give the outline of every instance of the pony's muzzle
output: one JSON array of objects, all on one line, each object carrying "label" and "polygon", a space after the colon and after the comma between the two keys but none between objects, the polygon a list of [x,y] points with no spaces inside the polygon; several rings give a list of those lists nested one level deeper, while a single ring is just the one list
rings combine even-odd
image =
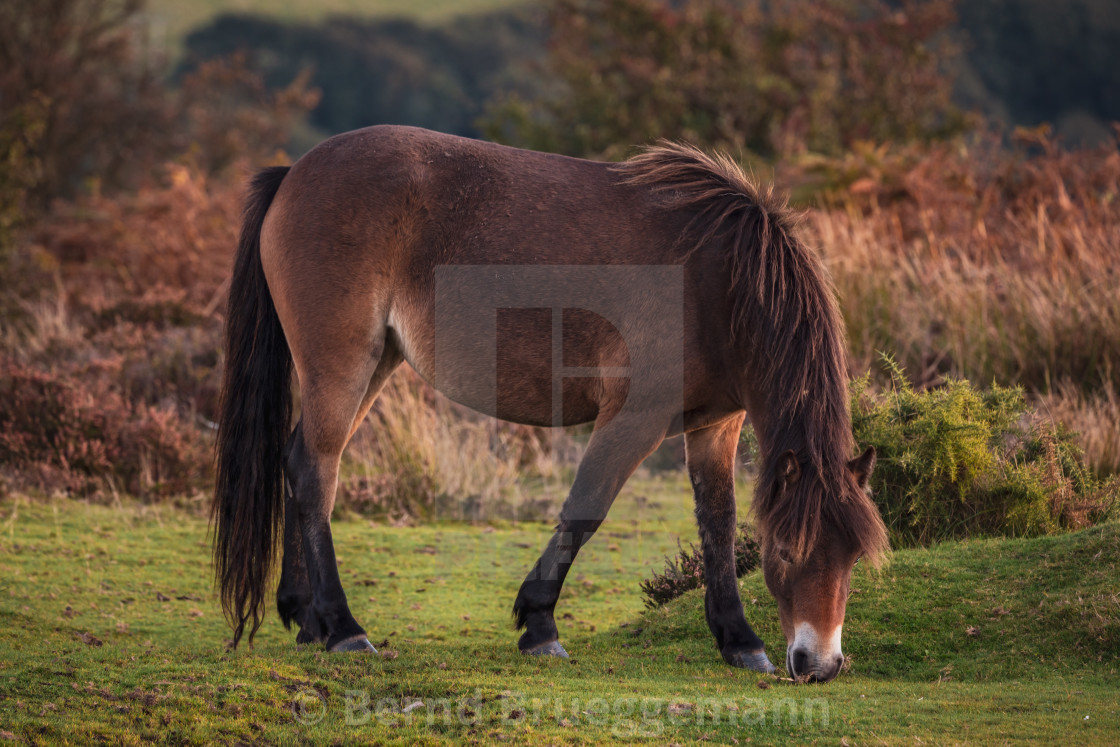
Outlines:
[{"label": "pony's muzzle", "polygon": [[813,656],[805,648],[791,648],[787,653],[786,666],[791,678],[797,681],[812,682],[827,682],[835,678],[843,667],[844,657],[838,654],[828,659],[820,659]]},{"label": "pony's muzzle", "polygon": [[835,630],[827,637],[819,635],[812,625],[802,622],[797,628],[795,637],[787,648],[786,667],[791,678],[800,682],[827,682],[835,678],[843,668],[844,658],[840,646],[841,626],[837,626]]}]

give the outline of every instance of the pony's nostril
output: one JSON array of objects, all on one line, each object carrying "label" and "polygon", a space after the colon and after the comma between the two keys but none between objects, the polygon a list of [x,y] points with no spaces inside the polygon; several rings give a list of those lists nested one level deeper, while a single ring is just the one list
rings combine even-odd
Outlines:
[{"label": "pony's nostril", "polygon": [[844,655],[837,655],[834,660],[834,664],[836,672],[838,672],[842,669],[844,662]]},{"label": "pony's nostril", "polygon": [[808,673],[809,665],[809,657],[806,650],[798,648],[792,652],[791,659],[792,670],[790,674],[794,677]]}]

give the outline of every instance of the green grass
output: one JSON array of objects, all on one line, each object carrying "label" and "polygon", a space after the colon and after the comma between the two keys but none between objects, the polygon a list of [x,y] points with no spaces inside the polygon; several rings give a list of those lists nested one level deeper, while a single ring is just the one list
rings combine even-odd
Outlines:
[{"label": "green grass", "polygon": [[[516,589],[550,531],[545,524],[435,525],[397,529],[359,519],[335,520],[335,533],[343,577],[353,610],[388,657],[329,655],[314,647],[299,649],[272,615],[251,650],[224,653],[227,631],[211,592],[205,520],[170,507],[103,507],[9,498],[0,503],[0,735],[17,743],[171,742],[348,743],[370,741],[588,743],[621,738],[665,742],[875,744],[1115,743],[1120,735],[1117,677],[1120,658],[1120,524],[1112,523],[1073,534],[1026,540],[979,540],[897,552],[885,572],[856,571],[844,640],[853,668],[828,686],[800,686],[728,668],[721,661],[702,617],[702,596],[696,591],[663,608],[645,613],[637,587],[675,546],[676,536],[694,537],[686,484],[677,478],[637,481],[617,503],[616,513],[580,557],[558,609],[562,640],[573,656],[569,662],[519,656],[508,614]],[[741,581],[747,613],[778,662],[783,649],[775,605],[756,572]]]},{"label": "green grass", "polygon": [[183,36],[222,13],[251,13],[273,17],[283,20],[316,22],[331,15],[351,15],[370,18],[377,17],[404,17],[428,21],[443,21],[458,15],[485,12],[524,4],[525,0],[148,0],[146,14],[152,29],[153,41],[177,50]]}]

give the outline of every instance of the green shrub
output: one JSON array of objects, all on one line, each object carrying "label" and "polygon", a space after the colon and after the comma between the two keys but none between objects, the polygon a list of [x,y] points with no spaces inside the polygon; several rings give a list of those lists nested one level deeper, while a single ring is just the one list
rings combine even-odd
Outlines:
[{"label": "green shrub", "polygon": [[892,384],[883,394],[872,393],[869,375],[853,382],[851,405],[854,431],[858,444],[875,446],[879,457],[870,483],[894,545],[922,545],[950,538],[980,535],[1039,535],[1090,524],[1102,520],[1116,504],[1116,480],[1102,485],[1084,466],[1073,432],[1043,420],[1027,407],[1022,390],[994,385],[987,391],[976,390],[966,379],[950,379],[937,388],[916,392],[894,360],[882,357]]},{"label": "green shrub", "polygon": [[[687,550],[683,548],[678,539],[678,554],[676,558],[666,557],[666,567],[664,573],[655,573],[651,579],[641,582],[640,586],[646,607],[653,608],[663,605],[691,590],[704,587],[704,576],[702,551],[691,544]],[[735,546],[736,576],[741,577],[759,567],[761,550],[746,524],[740,524]]]}]

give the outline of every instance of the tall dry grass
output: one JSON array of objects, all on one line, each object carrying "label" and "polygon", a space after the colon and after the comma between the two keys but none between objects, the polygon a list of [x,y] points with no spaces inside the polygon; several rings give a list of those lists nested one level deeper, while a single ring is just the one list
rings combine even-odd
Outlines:
[{"label": "tall dry grass", "polygon": [[341,482],[341,499],[353,508],[398,519],[419,514],[432,518],[467,520],[499,518],[526,519],[553,518],[564,495],[582,451],[579,445],[566,431],[519,426],[481,415],[446,399],[406,367],[393,376],[352,444],[347,477]]},{"label": "tall dry grass", "polygon": [[1022,133],[1018,147],[1010,151],[981,140],[969,147],[942,145],[916,151],[882,149],[861,161],[849,156],[849,185],[832,208],[811,210],[805,226],[809,239],[824,254],[838,288],[849,333],[851,359],[857,374],[872,369],[879,350],[894,355],[920,386],[936,385],[944,376],[966,377],[978,384],[1022,385],[1071,428],[1082,432],[1089,463],[1098,471],[1115,471],[1120,417],[1115,405],[1120,385],[1120,153],[1115,144],[1095,150],[1063,151],[1041,133]]},{"label": "tall dry grass", "polygon": [[[871,370],[878,350],[892,353],[920,385],[936,385],[944,375],[965,376],[979,383],[1024,384],[1042,411],[1080,433],[1089,464],[1098,472],[1120,471],[1120,262],[1120,155],[1115,148],[1067,153],[1038,138],[1009,153],[990,144],[866,150],[826,164],[845,184],[842,199],[809,212],[804,225],[809,241],[822,251],[838,284],[849,329],[854,373]],[[0,321],[0,478],[15,484],[96,496],[122,491],[156,499],[190,492],[205,497],[210,481],[209,447],[221,373],[220,332],[243,179],[211,176],[182,164],[168,167],[161,182],[110,198],[96,194],[61,205],[21,240],[22,274],[4,288],[20,312]],[[349,452],[340,503],[400,519],[410,516],[547,516],[566,491],[579,450],[570,438],[495,422],[455,406],[405,369],[394,378]],[[60,414],[55,420],[38,416],[46,407]]]},{"label": "tall dry grass", "polygon": [[124,492],[150,500],[205,492],[210,480],[210,435],[206,424],[214,417],[218,393],[221,284],[229,269],[241,188],[229,180],[212,180],[197,170],[177,165],[167,167],[163,179],[131,193],[110,198],[97,194],[54,206],[50,215],[22,236],[20,270],[7,290],[13,312],[0,322],[0,429],[6,434],[0,449],[0,478],[14,486],[105,498]]},{"label": "tall dry grass", "polygon": [[1098,474],[1120,474],[1120,396],[1115,385],[1093,392],[1086,392],[1068,385],[1058,387],[1056,392],[1038,397],[1037,408],[1046,416],[1078,433],[1081,446],[1085,452],[1087,464]]},{"label": "tall dry grass", "polygon": [[[21,248],[28,271],[17,289],[19,313],[0,322],[0,483],[105,499],[123,492],[154,500],[189,493],[201,509],[213,477],[210,451],[221,380],[220,338],[244,179],[212,176],[195,167],[171,163],[161,181],[112,197],[96,194],[55,206],[50,218],[26,234]],[[392,379],[350,451],[340,505],[401,520],[411,517],[540,517],[550,513],[579,450],[567,435],[496,422],[449,402],[411,372],[403,369]]]}]

